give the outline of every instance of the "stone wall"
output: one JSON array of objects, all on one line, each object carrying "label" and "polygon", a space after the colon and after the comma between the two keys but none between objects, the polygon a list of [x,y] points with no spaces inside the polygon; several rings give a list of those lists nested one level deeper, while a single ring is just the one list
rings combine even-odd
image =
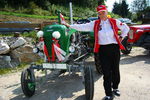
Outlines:
[{"label": "stone wall", "polygon": [[33,52],[33,45],[31,44],[32,40],[32,38],[15,37],[0,37],[0,68],[6,68],[15,67],[19,65],[21,63],[29,63],[37,61],[39,58],[40,60],[40,56],[34,53]]}]

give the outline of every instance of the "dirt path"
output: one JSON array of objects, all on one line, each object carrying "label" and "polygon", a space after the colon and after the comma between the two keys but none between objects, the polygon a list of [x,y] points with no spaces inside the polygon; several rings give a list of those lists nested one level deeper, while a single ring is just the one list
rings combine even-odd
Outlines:
[{"label": "dirt path", "polygon": [[[45,78],[43,77],[38,79],[37,89],[35,94],[34,96],[30,98],[26,98],[22,92],[20,85],[20,78],[21,72],[16,72],[18,73],[15,73],[3,76],[0,76],[0,100],[85,100],[84,94],[84,86],[82,83],[82,77],[78,74],[74,74],[70,76],[68,75],[62,75],[58,77],[57,76],[57,72],[53,73],[53,75],[52,76],[48,76],[48,80],[44,80]],[[122,55],[120,64],[121,76],[120,91],[121,89],[121,97],[117,98],[117,97],[113,100],[149,100],[150,94],[150,82],[149,78],[150,74],[150,57],[144,49],[140,48],[134,48],[131,53],[130,55],[126,56]],[[102,83],[103,83],[102,77],[97,74],[95,70],[94,72],[95,84],[94,100],[101,100],[105,95],[104,96],[104,91]],[[93,62],[90,64],[92,65],[95,63]]]}]

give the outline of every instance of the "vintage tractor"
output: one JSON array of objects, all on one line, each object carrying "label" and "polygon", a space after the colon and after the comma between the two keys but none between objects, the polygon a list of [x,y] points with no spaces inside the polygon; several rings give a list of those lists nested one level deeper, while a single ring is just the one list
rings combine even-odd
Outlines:
[{"label": "vintage tractor", "polygon": [[[90,65],[86,64],[85,60],[90,56],[92,55],[93,51],[94,38],[94,34],[91,32],[84,32],[82,33],[77,31],[73,29],[67,28],[66,26],[59,24],[52,24],[54,25],[49,25],[45,26],[42,30],[37,33],[37,35],[43,43],[43,50],[45,58],[43,62],[44,63],[38,64],[40,65],[35,64],[31,64],[30,67],[24,70],[21,75],[21,84],[23,92],[27,97],[30,97],[34,95],[36,86],[36,78],[35,80],[34,70],[53,70],[51,71],[59,70],[62,72],[69,72],[69,74],[74,71],[78,71],[81,72],[83,81],[83,83],[85,86],[85,92],[86,100],[91,100],[93,99],[94,89],[94,84],[93,73],[92,69]],[[34,48],[34,52],[38,54],[39,50],[38,48]],[[102,71],[100,70],[102,69],[98,68],[99,71]],[[95,54],[96,55],[95,58],[99,55]],[[97,63],[97,66],[101,65]],[[57,14],[60,15],[60,13]]]},{"label": "vintage tractor", "polygon": [[129,54],[132,49],[132,46],[137,46],[142,47],[148,50],[150,50],[150,24],[147,24],[143,25],[136,25],[130,26],[130,30],[127,37],[125,37],[123,41],[122,42],[122,43],[126,49],[121,51],[123,52],[121,53],[125,54]]}]

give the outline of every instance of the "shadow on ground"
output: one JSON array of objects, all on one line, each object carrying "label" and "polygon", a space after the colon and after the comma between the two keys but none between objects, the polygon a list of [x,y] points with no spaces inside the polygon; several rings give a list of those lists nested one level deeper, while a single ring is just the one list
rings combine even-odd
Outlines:
[{"label": "shadow on ground", "polygon": [[[69,76],[68,74],[66,75],[56,75],[52,77],[48,78],[41,84],[39,85],[38,83],[37,89],[35,93],[35,95],[34,95],[30,98],[25,97],[23,93],[22,92],[21,87],[19,87],[11,92],[13,92],[13,94],[17,95],[17,96],[9,100],[61,100],[65,99],[74,98],[74,100],[85,100],[85,93],[84,86],[82,82],[82,78],[79,74],[75,73],[77,74],[73,74]],[[93,66],[94,73],[94,81],[97,81],[100,77],[101,79],[101,75],[99,75],[96,71],[95,73],[95,69],[94,67],[96,67],[92,65],[94,65],[94,62],[90,62],[91,66]],[[75,95],[78,91],[78,97],[75,97]],[[44,78],[43,76],[42,78]]]},{"label": "shadow on ground", "polygon": [[[141,61],[144,61],[144,63],[149,64],[150,64],[150,52],[147,50],[142,51],[144,52],[140,52],[140,54],[136,55],[138,54],[134,55],[129,55],[131,54],[127,55],[122,54],[121,57],[123,57],[120,62],[120,64],[124,65],[125,64],[130,64]],[[134,53],[134,52],[133,51],[133,53]]]}]

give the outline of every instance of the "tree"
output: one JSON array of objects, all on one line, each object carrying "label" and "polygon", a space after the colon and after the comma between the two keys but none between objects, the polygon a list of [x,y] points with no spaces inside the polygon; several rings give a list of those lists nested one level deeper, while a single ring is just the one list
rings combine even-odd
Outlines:
[{"label": "tree", "polygon": [[[25,8],[29,8],[29,3],[32,2],[33,2],[38,6],[43,9],[46,9],[50,6],[46,6],[50,4],[52,5],[54,4],[55,5],[61,5],[67,7],[70,1],[72,1],[73,5],[79,6],[82,7],[95,8],[93,7],[97,6],[97,2],[99,2],[96,0],[0,0],[0,8],[4,8],[6,6],[11,7],[17,9],[21,7]],[[105,0],[100,0],[98,1],[103,2],[103,4]]]},{"label": "tree", "polygon": [[112,12],[115,14],[121,15],[121,9],[120,11],[121,5],[122,4],[120,4],[116,2],[115,2],[113,6],[113,8]]},{"label": "tree", "polygon": [[[140,21],[140,20],[143,21],[144,17],[148,16],[148,15],[150,11],[149,9],[148,11],[149,8],[147,4],[147,0],[134,0],[132,4],[132,11],[136,13],[137,18],[133,20]],[[143,22],[142,21],[142,23],[143,23]]]},{"label": "tree", "polygon": [[104,5],[106,0],[98,0],[98,5]]},{"label": "tree", "polygon": [[134,0],[132,4],[132,10],[135,12],[141,11],[147,8],[148,4],[147,6],[147,1],[145,0]]},{"label": "tree", "polygon": [[114,3],[112,12],[115,14],[117,14],[123,17],[127,17],[129,13],[128,4],[126,4],[126,1],[122,1],[122,3],[120,4],[116,2]]},{"label": "tree", "polygon": [[127,5],[125,0],[123,2],[122,0],[121,9],[121,16],[123,17],[127,17],[129,13],[128,3]]},{"label": "tree", "polygon": [[7,3],[8,2],[4,0],[0,0],[0,8],[4,8]]}]

